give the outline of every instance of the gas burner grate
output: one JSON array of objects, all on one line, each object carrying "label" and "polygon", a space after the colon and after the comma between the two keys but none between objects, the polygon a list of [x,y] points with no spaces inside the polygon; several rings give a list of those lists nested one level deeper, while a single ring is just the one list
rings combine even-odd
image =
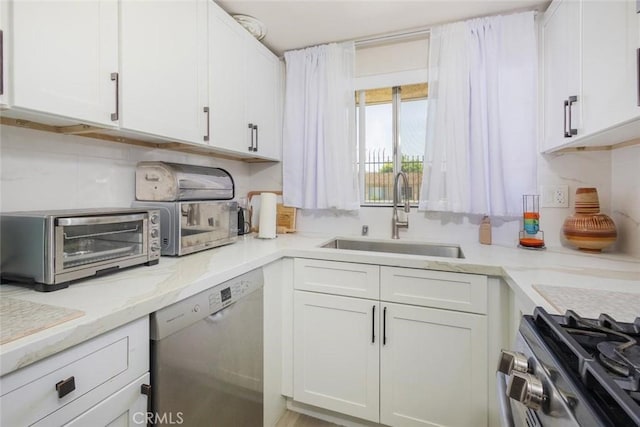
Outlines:
[{"label": "gas burner grate", "polygon": [[[600,315],[598,319],[585,319],[569,309],[564,316],[550,315],[543,309],[537,307],[532,317],[536,333],[542,339],[559,364],[566,369],[566,374],[584,387],[587,396],[591,396],[592,402],[610,419],[614,421],[612,425],[640,425],[640,317],[632,323],[619,322],[606,314]],[[636,424],[624,424],[631,421]]]}]

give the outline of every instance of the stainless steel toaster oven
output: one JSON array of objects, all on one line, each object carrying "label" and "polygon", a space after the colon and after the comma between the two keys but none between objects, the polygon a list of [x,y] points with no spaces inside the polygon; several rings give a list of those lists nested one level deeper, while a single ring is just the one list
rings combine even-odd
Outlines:
[{"label": "stainless steel toaster oven", "polygon": [[153,265],[159,262],[160,252],[160,216],[157,210],[135,208],[103,209],[1,213],[0,218],[0,274],[3,280],[34,283],[37,291],[49,291],[67,287],[70,281],[109,272],[139,264]]},{"label": "stainless steel toaster oven", "polygon": [[161,247],[161,255],[180,256],[232,243],[237,240],[238,232],[238,203],[233,201],[202,200],[204,201],[195,201],[157,202],[149,201],[134,201],[133,206],[141,208],[157,209],[160,214],[161,232],[162,236]]}]

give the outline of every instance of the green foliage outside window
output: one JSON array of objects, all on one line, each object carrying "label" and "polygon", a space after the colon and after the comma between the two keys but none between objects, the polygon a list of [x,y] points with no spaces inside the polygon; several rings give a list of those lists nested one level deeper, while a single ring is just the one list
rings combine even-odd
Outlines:
[{"label": "green foliage outside window", "polygon": [[[403,155],[402,158],[401,170],[406,173],[423,173],[423,166],[422,162],[412,159],[408,155]],[[385,162],[378,172],[383,173],[393,173],[393,162]]]}]

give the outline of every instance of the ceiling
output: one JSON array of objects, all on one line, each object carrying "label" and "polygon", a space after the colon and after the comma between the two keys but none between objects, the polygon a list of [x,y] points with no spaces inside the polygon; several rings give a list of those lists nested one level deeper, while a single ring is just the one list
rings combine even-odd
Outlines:
[{"label": "ceiling", "polygon": [[337,41],[356,40],[373,36],[427,28],[439,24],[483,16],[509,12],[535,9],[541,11],[548,7],[551,0],[352,0],[214,0],[229,14],[243,14],[255,17],[266,25],[268,35],[261,41],[278,55],[288,50]]}]

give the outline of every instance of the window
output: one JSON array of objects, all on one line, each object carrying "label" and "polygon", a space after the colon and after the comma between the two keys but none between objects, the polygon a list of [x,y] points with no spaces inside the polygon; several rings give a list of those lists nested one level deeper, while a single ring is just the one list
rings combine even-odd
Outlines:
[{"label": "window", "polygon": [[393,187],[395,175],[401,170],[406,173],[409,181],[409,197],[412,205],[417,205],[421,187],[426,133],[427,103],[427,83],[357,91],[355,96],[357,129],[358,161],[362,200],[362,205],[391,205],[393,201]]}]

